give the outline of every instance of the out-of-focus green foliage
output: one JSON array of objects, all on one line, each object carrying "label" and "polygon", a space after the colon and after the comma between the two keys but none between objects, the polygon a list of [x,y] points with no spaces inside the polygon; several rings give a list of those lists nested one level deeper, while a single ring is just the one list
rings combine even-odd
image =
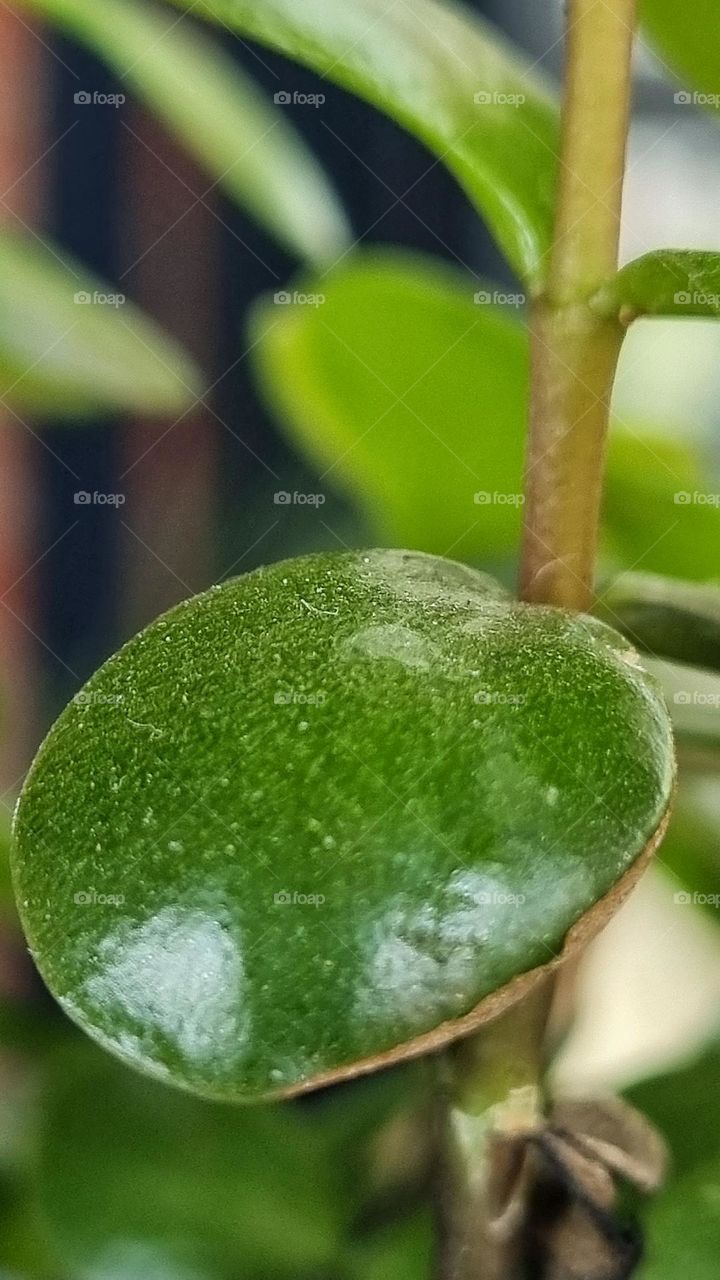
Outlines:
[{"label": "out-of-focus green foliage", "polygon": [[508,309],[491,303],[491,290],[433,260],[387,251],[357,258],[322,279],[301,282],[297,296],[323,297],[322,305],[268,303],[256,314],[252,337],[262,336],[255,353],[262,384],[277,411],[278,421],[321,470],[322,483],[347,490],[373,522],[377,539],[461,558],[489,557],[509,550],[518,533],[527,392],[527,339]]},{"label": "out-of-focus green foliage", "polygon": [[437,1249],[434,1218],[430,1209],[426,1207],[386,1226],[348,1252],[347,1264],[347,1280],[429,1280],[433,1274],[435,1257]]},{"label": "out-of-focus green foliage", "polygon": [[[681,779],[668,831],[658,856],[660,866],[674,878],[674,892],[683,895],[678,900],[678,905],[696,905],[704,908],[710,918],[720,927],[720,781],[713,777],[694,777],[690,775]],[[715,706],[715,716],[720,715],[720,706]]]},{"label": "out-of-focus green foliage", "polygon": [[[31,990],[31,965],[21,928],[11,882],[10,865],[10,812],[3,804],[0,808],[0,1052],[28,1055],[33,1062],[39,1062],[49,1047],[68,1033],[66,1027],[57,1018],[49,1017],[47,1009]],[[7,1121],[11,1118],[14,1102],[12,1098],[9,1106],[0,1105],[0,1168],[3,1163]],[[0,1239],[3,1230],[0,1217]],[[3,1095],[0,1085],[0,1101]]]},{"label": "out-of-focus green foliage", "polygon": [[350,231],[328,179],[284,114],[268,103],[249,78],[195,23],[179,20],[173,12],[138,0],[21,0],[28,7],[95,51],[118,75],[122,83],[148,105],[207,170],[213,186],[219,185],[295,254],[317,263],[336,256],[347,248]]},{"label": "out-of-focus green foliage", "polygon": [[[322,482],[350,493],[373,525],[378,539],[485,563],[492,557],[515,554],[519,544],[528,387],[528,337],[521,319],[522,296],[474,280],[429,258],[387,251],[358,256],[321,279],[303,279],[287,304],[263,303],[254,316],[255,359],[262,385],[281,425],[321,471]],[[717,508],[689,501],[678,506],[677,495],[708,487],[692,447],[615,427],[611,431],[604,515],[606,545],[613,562],[703,579],[717,572],[720,561],[720,515]]]},{"label": "out-of-focus green foliage", "polygon": [[[415,1066],[354,1083],[308,1103],[238,1109],[200,1101],[130,1073],[84,1041],[54,1055],[39,1100],[36,1122],[41,1153],[35,1183],[26,1188],[25,1211],[38,1219],[37,1237],[73,1280],[135,1280],[138,1276],[177,1280],[297,1278],[354,1280],[362,1274],[380,1278],[383,1262],[398,1264],[398,1277],[419,1280],[416,1262],[428,1245],[429,1216],[397,1212],[384,1200],[385,1227],[361,1222],[383,1187],[371,1156],[391,1116],[415,1114],[424,1097],[424,1073]],[[396,1160],[404,1157],[401,1138],[394,1140]],[[7,1260],[0,1242],[0,1265]]]},{"label": "out-of-focus green foliage", "polygon": [[179,7],[267,44],[363,97],[421,138],[454,173],[485,219],[519,276],[537,286],[545,275],[551,234],[558,138],[557,106],[536,73],[527,71],[520,53],[507,44],[496,30],[452,1],[421,0],[387,6],[386,0],[302,0],[174,0]]},{"label": "out-of-focus green foliage", "polygon": [[720,1087],[720,1051],[715,1046],[689,1066],[637,1085],[629,1091],[630,1099],[664,1134],[672,1155],[672,1166],[666,1187],[657,1197],[647,1202],[643,1213],[646,1236],[646,1260],[639,1270],[637,1280],[676,1280],[683,1275],[696,1280],[717,1280],[720,1249],[720,1111],[715,1103]]},{"label": "out-of-focus green foliage", "polygon": [[720,564],[720,509],[701,499],[718,486],[707,461],[690,441],[681,441],[616,424],[611,428],[603,503],[603,525],[615,567],[678,577],[693,581],[707,581],[717,577]]},{"label": "out-of-focus green foliage", "polygon": [[234,1109],[203,1102],[136,1076],[98,1051],[84,1045],[56,1058],[44,1120],[40,1179],[43,1205],[60,1260],[80,1280],[168,1271],[179,1277],[293,1276],[328,1266],[338,1253],[347,1222],[347,1204],[343,1203],[343,1182],[328,1160],[322,1127],[312,1113],[295,1106]]},{"label": "out-of-focus green foliage", "polygon": [[681,101],[689,104],[693,100],[700,106],[706,106],[716,117],[720,96],[720,9],[715,0],[694,0],[688,21],[688,9],[676,0],[641,0],[640,15],[645,29],[663,62],[682,79],[684,96]]},{"label": "out-of-focus green foliage", "polygon": [[112,285],[97,280],[67,254],[34,238],[5,230],[0,235],[0,398],[19,412],[54,417],[89,414],[102,410],[168,413],[183,411],[200,393],[200,376],[187,356]]}]

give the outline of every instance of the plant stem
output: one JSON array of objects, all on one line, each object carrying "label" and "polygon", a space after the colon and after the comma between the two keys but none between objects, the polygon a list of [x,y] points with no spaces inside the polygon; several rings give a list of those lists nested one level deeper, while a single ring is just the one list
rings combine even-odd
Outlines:
[{"label": "plant stem", "polygon": [[591,605],[598,535],[604,453],[611,391],[623,334],[620,322],[593,314],[587,300],[617,269],[622,187],[630,101],[632,45],[636,0],[570,0],[568,10],[566,93],[563,106],[560,172],[555,228],[547,286],[534,303],[531,318],[531,406],[520,594],[525,600],[583,610]]},{"label": "plant stem", "polygon": [[[622,187],[630,101],[632,45],[636,0],[569,0],[566,71],[557,211],[547,286],[533,304],[531,323],[532,372],[529,446],[526,477],[526,514],[521,571],[521,598],[582,610],[591,605],[597,546],[603,463],[611,391],[623,332],[618,320],[597,315],[588,300],[617,270]],[[475,1034],[446,1051],[441,1059],[446,1093],[443,1134],[445,1156],[440,1267],[441,1280],[521,1280],[523,1272],[523,1223],[531,1174],[522,1137],[542,1122],[542,1086],[546,1032],[554,983],[545,979],[519,1002]]]},{"label": "plant stem", "polygon": [[476,1035],[457,1042],[441,1057],[442,1087],[445,1100],[443,1115],[443,1214],[440,1265],[441,1280],[516,1280],[522,1273],[523,1223],[528,1170],[525,1137],[541,1123],[543,1112],[542,1079],[545,1065],[543,1045],[553,985],[544,978],[526,997],[502,1013]]}]

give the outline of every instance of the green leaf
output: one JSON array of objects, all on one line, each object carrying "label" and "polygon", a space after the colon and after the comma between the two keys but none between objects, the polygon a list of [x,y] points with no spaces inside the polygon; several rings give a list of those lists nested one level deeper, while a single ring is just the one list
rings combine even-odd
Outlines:
[{"label": "green leaf", "polygon": [[[358,505],[381,541],[482,561],[515,553],[520,535],[528,389],[528,340],[517,295],[481,283],[430,258],[388,251],[359,256],[321,279],[302,279],[294,296],[319,301],[319,305],[264,303],[253,319],[254,357],[263,389],[282,427],[318,467],[321,487],[341,487]],[[611,431],[604,513],[605,540],[617,562],[699,579],[715,575],[720,558],[720,518],[716,509],[693,499],[709,485],[689,446],[630,433],[616,426]]]},{"label": "green leaf", "polygon": [[[34,1187],[27,1187],[22,1184],[11,1183],[0,1191],[4,1203],[0,1212],[0,1262],[3,1280],[57,1280],[61,1276],[56,1259],[49,1250],[46,1239],[46,1223],[39,1217],[33,1196]],[[121,1280],[120,1276],[113,1278],[106,1276],[102,1280]],[[172,1280],[168,1275],[162,1280]]]},{"label": "green leaf", "polygon": [[610,624],[618,628],[642,651],[720,672],[720,587],[647,574],[627,573],[614,580],[603,594],[597,613]]},{"label": "green leaf", "polygon": [[603,523],[618,569],[630,568],[697,581],[705,581],[717,576],[720,559],[720,515],[714,490],[719,487],[709,472],[707,462],[691,444],[647,433],[644,429],[632,433],[616,425],[611,428],[603,503]]},{"label": "green leaf", "polygon": [[[715,1159],[684,1179],[673,1183],[672,1190],[662,1195],[647,1213],[644,1220],[648,1243],[646,1260],[638,1270],[636,1280],[675,1280],[684,1273],[694,1280],[716,1280],[718,1255],[720,1248],[720,1152]],[[708,1101],[696,1095],[697,1110],[692,1120],[695,1128],[703,1123]]]},{"label": "green leaf", "polygon": [[638,1273],[638,1280],[677,1280],[677,1276],[686,1275],[694,1280],[715,1280],[720,1249],[720,1126],[717,1107],[708,1104],[716,1096],[720,1070],[720,1050],[713,1048],[697,1061],[657,1079],[643,1082],[630,1090],[630,1099],[665,1135],[672,1154],[671,1174],[665,1189],[648,1203],[643,1216],[646,1235],[646,1259]]},{"label": "green leaf", "polygon": [[337,1172],[327,1160],[322,1133],[313,1116],[291,1106],[235,1109],[199,1101],[136,1076],[95,1050],[77,1051],[56,1056],[44,1109],[40,1174],[40,1197],[60,1261],[77,1280],[163,1275],[179,1280],[302,1275],[329,1265],[339,1247],[342,1224]]},{"label": "green leaf", "polygon": [[347,1260],[346,1264],[349,1277],[353,1280],[387,1280],[390,1276],[395,1280],[430,1280],[433,1272],[433,1261],[437,1248],[432,1212],[427,1207],[397,1222],[388,1223],[358,1244]]},{"label": "green leaf", "polygon": [[626,323],[641,316],[720,317],[720,253],[710,251],[665,249],[653,251],[629,263],[596,294],[590,303],[601,315],[618,316]]},{"label": "green leaf", "polygon": [[678,110],[688,109],[692,102],[710,109],[716,117],[720,106],[720,11],[714,0],[694,0],[691,22],[687,20],[687,11],[672,0],[642,0],[640,13],[644,27],[662,60],[683,82],[683,93],[674,95]]},{"label": "green leaf", "polygon": [[99,55],[196,157],[212,179],[293,252],[311,262],[322,262],[342,254],[349,244],[350,230],[329,181],[293,126],[273,107],[215,42],[209,40],[196,24],[178,20],[173,13],[133,0],[22,0]]},{"label": "green leaf", "polygon": [[437,1027],[447,1039],[467,1028],[452,1024],[517,975],[553,959],[571,927],[633,865],[659,826],[673,786],[673,753],[665,705],[624,640],[598,620],[515,603],[488,577],[457,563],[398,550],[314,555],[277,564],[226,583],[162,616],[105,664],[63,713],[36,758],[18,805],[13,862],[16,892],[31,950],[47,983],[70,1016],[129,1064],[212,1097],[248,1099],[294,1091],[378,1065],[379,1053],[396,1058],[437,1045]]},{"label": "green leaf", "polygon": [[[481,548],[487,557],[507,550],[519,528],[527,391],[527,337],[501,306],[474,300],[478,283],[442,266],[435,260],[393,253],[378,253],[355,259],[322,280],[301,281],[297,296],[324,299],[320,306],[268,303],[259,310],[253,328],[254,352],[262,384],[279,417],[321,471],[321,482],[343,486],[374,521],[378,539],[467,558]],[[484,287],[477,295],[485,300],[493,295]]]},{"label": "green leaf", "polygon": [[425,0],[388,6],[384,0],[354,0],[353,4],[323,0],[173,0],[180,7],[264,43],[368,100],[421,139],[453,172],[486,221],[519,276],[538,286],[544,278],[551,236],[558,137],[558,111],[543,82],[528,71],[522,59],[490,25],[456,5]]},{"label": "green leaf", "polygon": [[0,398],[19,411],[46,416],[79,415],[104,410],[171,413],[189,406],[200,394],[200,376],[183,351],[112,285],[98,280],[62,251],[25,236],[5,230],[0,235]]}]

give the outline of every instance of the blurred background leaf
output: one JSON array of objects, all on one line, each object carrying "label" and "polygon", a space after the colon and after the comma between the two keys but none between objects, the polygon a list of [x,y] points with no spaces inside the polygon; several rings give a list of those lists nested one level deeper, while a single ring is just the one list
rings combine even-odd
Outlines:
[{"label": "blurred background leaf", "polygon": [[17,917],[11,879],[9,856],[11,835],[11,818],[10,809],[0,805],[0,922],[16,921]]},{"label": "blurred background leaf", "polygon": [[299,294],[324,297],[321,305],[267,303],[256,315],[252,330],[258,372],[280,422],[322,471],[322,480],[347,490],[372,519],[377,540],[455,556],[492,556],[506,551],[517,533],[526,404],[526,335],[501,307],[474,301],[474,284],[437,261],[388,252],[355,259],[319,280],[300,281]]},{"label": "blurred background leaf", "polygon": [[337,1087],[300,1103],[242,1109],[203,1102],[131,1073],[67,1025],[46,1036],[42,1060],[30,1042],[12,1049],[29,1056],[9,1072],[8,1044],[0,1043],[0,1274],[10,1267],[35,1280],[218,1280],[275,1280],[352,1280],[383,1276],[382,1266],[396,1266],[398,1279],[420,1280],[430,1261],[431,1219],[425,1208],[431,1156],[426,1115],[428,1074],[419,1063]]},{"label": "blurred background leaf", "polygon": [[643,425],[616,421],[611,425],[603,500],[603,524],[607,549],[614,567],[682,577],[693,580],[705,580],[716,575],[720,558],[720,517],[717,507],[692,501],[693,495],[708,489],[712,482],[708,459],[693,438],[672,439],[657,427],[650,431]]},{"label": "blurred background leaf", "polygon": [[638,648],[651,654],[720,671],[720,587],[649,574],[625,573],[615,579],[604,593],[596,612],[627,635]]},{"label": "blurred background leaf", "polygon": [[98,280],[66,254],[34,238],[5,229],[0,232],[0,398],[19,412],[53,417],[86,415],[101,409],[159,413],[182,412],[200,395],[201,377],[184,351],[110,284]]},{"label": "blurred background leaf", "polygon": [[348,247],[350,230],[330,182],[296,130],[213,40],[197,24],[179,21],[175,14],[145,0],[23,0],[24,4],[97,53],[197,158],[212,180],[246,208],[293,253],[313,263],[336,257]]},{"label": "blurred background leaf", "polygon": [[705,105],[717,114],[718,98],[720,94],[720,10],[714,0],[695,0],[692,9],[692,21],[687,21],[687,10],[673,0],[641,0],[640,15],[652,43],[665,63],[682,80],[684,90],[694,90],[709,97],[709,101],[698,100],[698,105]]},{"label": "blurred background leaf", "polygon": [[[322,299],[317,303],[262,303],[252,318],[254,357],[263,388],[281,426],[320,470],[322,480],[351,494],[371,523],[377,540],[483,562],[516,554],[520,531],[528,372],[528,338],[522,319],[523,295],[477,282],[434,259],[387,251],[359,256],[320,278],[302,280],[292,297]],[[676,493],[701,486],[701,464],[691,445],[659,439],[615,425],[610,440],[604,522],[610,562],[701,578],[717,571],[720,548],[718,509],[686,502],[679,518]]]},{"label": "blurred background leaf", "polygon": [[40,1182],[42,1200],[61,1262],[82,1280],[155,1275],[218,1277],[300,1275],[329,1265],[338,1252],[344,1220],[341,1183],[326,1157],[321,1128],[297,1106],[234,1108],[202,1102],[137,1076],[96,1049],[75,1046],[70,1056],[59,1054],[54,1064],[42,1144]]},{"label": "blurred background leaf", "polygon": [[[659,857],[662,870],[668,872],[673,880],[673,892],[690,895],[693,900],[686,905],[698,905],[720,929],[720,782],[717,777],[685,774],[681,778],[668,832],[663,843]],[[716,716],[720,715],[720,708],[715,707]]]},{"label": "blurred background leaf", "polygon": [[429,1207],[424,1207],[379,1230],[349,1253],[347,1264],[348,1280],[408,1280],[431,1280],[436,1247],[433,1215]]},{"label": "blurred background leaf", "polygon": [[720,1086],[720,1049],[712,1047],[698,1059],[679,1069],[641,1083],[629,1090],[629,1098],[664,1134],[672,1154],[672,1167],[665,1189],[655,1198],[646,1203],[643,1214],[646,1237],[646,1259],[638,1271],[638,1280],[674,1280],[683,1275],[699,1280],[716,1280],[718,1255],[720,1251],[720,1113],[713,1103]]},{"label": "blurred background leaf", "polygon": [[517,274],[537,285],[543,279],[550,240],[558,134],[558,111],[542,80],[492,26],[460,6],[427,0],[387,7],[383,0],[356,0],[352,5],[326,0],[300,4],[293,0],[174,0],[178,6],[259,41],[310,66],[371,102],[421,139],[453,171],[484,218]]}]

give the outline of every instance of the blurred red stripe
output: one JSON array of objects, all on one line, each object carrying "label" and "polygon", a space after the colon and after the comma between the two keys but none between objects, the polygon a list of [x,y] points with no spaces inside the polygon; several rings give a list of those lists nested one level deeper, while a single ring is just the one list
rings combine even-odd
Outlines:
[{"label": "blurred red stripe", "polygon": [[[123,157],[121,223],[126,274],[120,286],[187,347],[207,375],[213,366],[217,317],[215,304],[219,267],[218,224],[212,215],[213,195],[199,201],[210,182],[147,115],[125,106],[122,117]],[[218,423],[201,404],[176,421],[134,421],[125,431],[119,487],[127,496],[121,515],[128,527],[123,545],[122,626],[128,634],[171,605],[210,584],[214,567],[214,495],[218,449]]]},{"label": "blurred red stripe", "polygon": [[[33,562],[45,549],[36,542],[37,489],[34,462],[37,446],[30,431],[0,405],[0,601],[0,741],[0,789],[4,792],[15,787],[37,743],[37,643],[31,632],[39,629],[35,619]],[[42,210],[44,166],[37,162],[49,141],[44,128],[48,54],[30,24],[4,7],[0,8],[0,218],[5,225],[34,224]]]}]

